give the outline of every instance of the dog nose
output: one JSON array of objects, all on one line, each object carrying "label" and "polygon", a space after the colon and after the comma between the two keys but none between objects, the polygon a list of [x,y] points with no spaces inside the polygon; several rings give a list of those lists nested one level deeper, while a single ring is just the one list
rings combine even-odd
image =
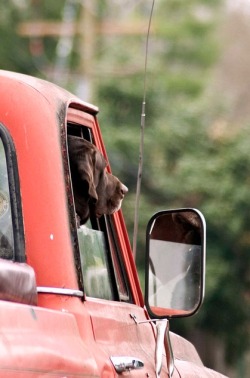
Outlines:
[{"label": "dog nose", "polygon": [[122,183],[121,189],[121,193],[123,196],[128,192],[128,188],[123,184]]}]

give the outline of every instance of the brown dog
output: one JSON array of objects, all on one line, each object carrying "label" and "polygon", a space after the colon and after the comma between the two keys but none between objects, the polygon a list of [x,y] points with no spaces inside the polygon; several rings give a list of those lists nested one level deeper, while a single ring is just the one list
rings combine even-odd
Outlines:
[{"label": "brown dog", "polygon": [[68,149],[73,189],[76,212],[80,219],[80,224],[84,224],[90,216],[94,216],[99,217],[104,214],[111,214],[120,209],[123,198],[128,191],[128,188],[118,180],[118,178],[107,172],[106,169],[107,163],[104,157],[96,147],[91,143],[81,138],[72,136],[68,136]]}]

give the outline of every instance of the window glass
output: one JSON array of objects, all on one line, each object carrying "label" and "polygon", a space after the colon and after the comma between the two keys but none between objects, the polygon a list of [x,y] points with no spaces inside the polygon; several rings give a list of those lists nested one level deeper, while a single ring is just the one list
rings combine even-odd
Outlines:
[{"label": "window glass", "polygon": [[9,188],[7,167],[4,147],[1,138],[0,140],[0,258],[13,259],[14,244],[13,239],[13,232],[11,212],[10,199]]},{"label": "window glass", "polygon": [[109,277],[108,266],[106,259],[107,253],[107,249],[104,234],[102,231],[91,229],[84,225],[78,229],[78,238],[80,250],[81,264],[83,273],[84,281],[84,286],[86,295],[98,298],[108,299],[112,299],[112,295],[111,284]]}]

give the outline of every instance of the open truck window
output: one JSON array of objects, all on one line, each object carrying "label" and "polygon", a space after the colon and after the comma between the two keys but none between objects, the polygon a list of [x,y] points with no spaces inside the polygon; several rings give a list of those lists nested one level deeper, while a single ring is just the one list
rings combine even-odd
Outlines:
[{"label": "open truck window", "polygon": [[[129,289],[125,279],[121,257],[119,252],[118,239],[116,235],[115,223],[112,214],[108,216],[104,215],[99,218],[91,217],[85,224],[80,226],[77,221],[77,217],[75,215],[77,227],[77,234],[80,257],[81,273],[83,277],[83,283],[85,294],[90,297],[122,301],[130,301]],[[85,139],[95,145],[94,137],[91,126],[91,121],[84,125],[74,122],[68,120],[67,127],[67,131],[68,135],[74,136]],[[79,110],[74,112],[79,115]]]}]

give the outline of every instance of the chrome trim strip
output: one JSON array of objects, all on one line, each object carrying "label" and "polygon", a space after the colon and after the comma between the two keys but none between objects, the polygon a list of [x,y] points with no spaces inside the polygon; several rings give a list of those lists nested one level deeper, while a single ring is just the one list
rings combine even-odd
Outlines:
[{"label": "chrome trim strip", "polygon": [[46,287],[37,287],[37,292],[39,293],[56,294],[70,296],[79,297],[83,297],[84,295],[84,293],[82,291],[75,289],[60,288]]}]

